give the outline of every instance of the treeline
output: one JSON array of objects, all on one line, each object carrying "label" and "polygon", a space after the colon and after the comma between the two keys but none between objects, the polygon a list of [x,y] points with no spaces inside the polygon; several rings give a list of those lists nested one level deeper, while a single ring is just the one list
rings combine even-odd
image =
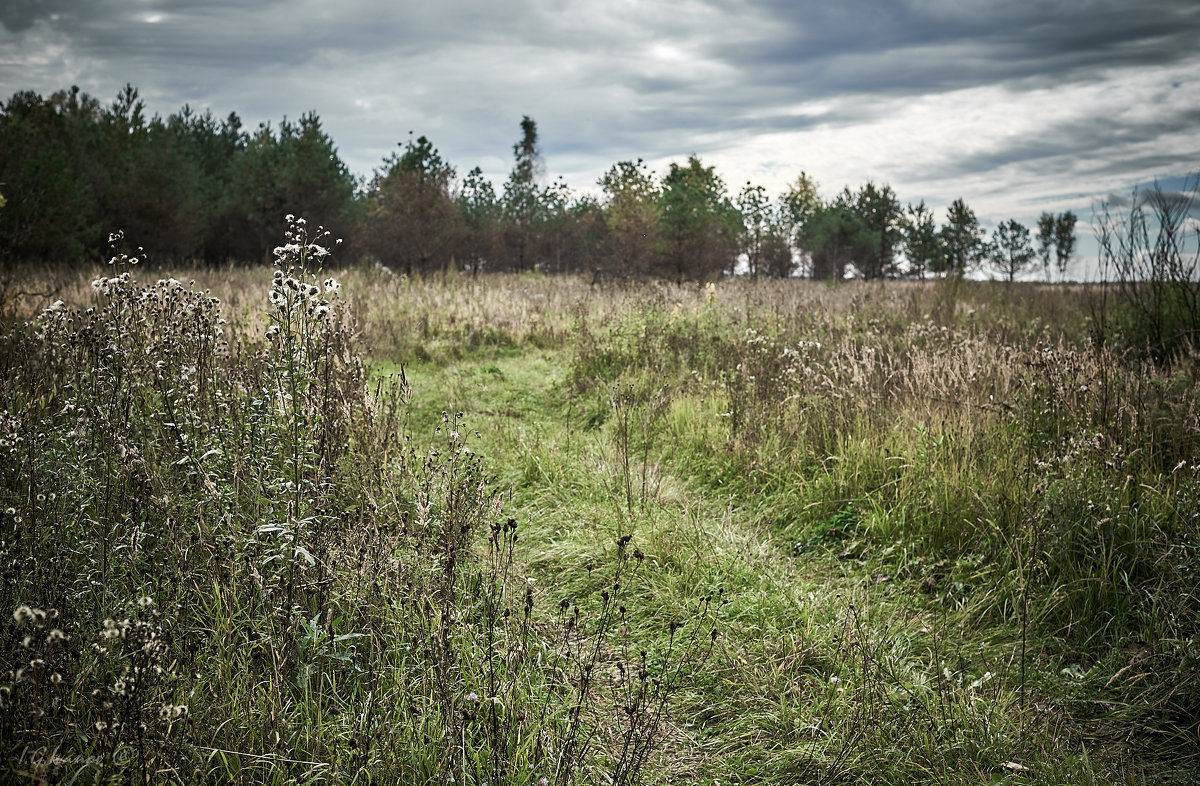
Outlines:
[{"label": "treeline", "polygon": [[925,203],[902,205],[890,186],[870,183],[823,200],[814,181],[804,173],[775,198],[751,182],[732,195],[719,175],[694,155],[657,176],[640,160],[616,162],[598,181],[599,196],[572,192],[560,178],[547,183],[534,120],[523,117],[510,173],[500,190],[476,167],[461,176],[425,136],[411,138],[359,185],[314,113],[247,131],[235,112],[221,120],[186,106],[168,117],[148,116],[136,89],[127,85],[108,107],[75,88],[44,97],[29,91],[17,93],[0,108],[0,262],[62,262],[103,256],[109,231],[120,228],[156,260],[252,263],[269,259],[288,213],[304,216],[346,239],[342,259],[371,259],[412,276],[447,269],[588,274],[594,277],[660,277],[678,280],[706,280],[740,271],[754,276],[836,278],[853,275],[868,279],[960,275],[986,267],[1010,280],[1039,263],[1047,275],[1064,271],[1074,249],[1074,215],[1044,213],[1033,231],[1014,221],[1004,222],[989,237],[962,198],[953,202],[940,226]]}]

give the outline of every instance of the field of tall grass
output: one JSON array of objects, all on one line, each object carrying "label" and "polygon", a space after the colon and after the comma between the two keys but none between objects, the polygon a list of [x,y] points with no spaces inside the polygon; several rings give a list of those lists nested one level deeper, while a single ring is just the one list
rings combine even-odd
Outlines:
[{"label": "field of tall grass", "polygon": [[1157,364],[1097,339],[1095,300],[1086,288],[974,282],[831,284],[797,281],[591,286],[584,278],[520,276],[402,278],[380,268],[338,269],[302,223],[294,223],[273,268],[165,270],[118,252],[105,270],[18,273],[0,285],[0,606],[0,734],[6,783],[468,783],[473,784],[1194,783],[1200,768],[1200,356],[1187,350]]}]

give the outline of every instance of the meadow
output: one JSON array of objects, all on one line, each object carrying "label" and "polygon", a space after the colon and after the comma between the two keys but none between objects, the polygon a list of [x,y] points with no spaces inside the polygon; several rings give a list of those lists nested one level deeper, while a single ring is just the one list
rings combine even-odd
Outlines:
[{"label": "meadow", "polygon": [[274,267],[166,270],[120,253],[108,268],[15,275],[3,284],[0,350],[0,598],[0,734],[5,782],[138,783],[791,784],[1196,783],[1200,769],[1200,356],[1187,349],[1156,363],[1099,332],[1105,301],[1087,287],[961,281],[853,283],[723,280],[710,285],[595,284],[575,276],[441,274],[412,280],[380,268],[337,268],[296,224]]}]

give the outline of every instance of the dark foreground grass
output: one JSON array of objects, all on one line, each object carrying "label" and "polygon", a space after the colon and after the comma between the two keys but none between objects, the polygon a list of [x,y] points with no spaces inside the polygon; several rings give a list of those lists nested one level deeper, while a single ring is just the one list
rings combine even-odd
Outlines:
[{"label": "dark foreground grass", "polygon": [[830,287],[800,282],[595,290],[579,280],[520,277],[407,281],[378,272],[303,274],[316,253],[299,225],[273,285],[270,271],[238,271],[211,285],[121,278],[5,304],[3,530],[5,604],[2,736],[9,780],[98,782],[387,783],[1190,783],[1198,774],[1200,687],[1197,601],[1200,427],[1195,356],[1153,367],[1092,347],[1081,291],[969,284]]}]

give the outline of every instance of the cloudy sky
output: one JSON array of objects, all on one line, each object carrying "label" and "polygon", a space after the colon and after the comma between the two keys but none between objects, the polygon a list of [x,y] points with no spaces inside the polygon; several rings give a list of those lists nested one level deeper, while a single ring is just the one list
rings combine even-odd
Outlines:
[{"label": "cloudy sky", "polygon": [[1030,223],[1041,211],[1071,208],[1088,220],[1093,199],[1160,178],[1174,178],[1200,168],[1200,7],[1196,0],[630,0],[286,0],[4,0],[0,5],[0,93],[5,98],[21,88],[47,93],[75,84],[107,103],[127,81],[138,87],[150,111],[166,115],[187,104],[222,116],[236,110],[247,126],[315,110],[352,170],[367,176],[411,131],[428,136],[460,173],[478,165],[500,182],[508,172],[523,113],[537,120],[548,173],[585,190],[615,161],[643,157],[656,171],[694,152],[718,168],[733,193],[748,179],[777,193],[803,169],[816,179],[824,197],[869,180],[890,183],[904,202],[924,199],[939,210],[960,195],[990,224],[1013,216]]}]

